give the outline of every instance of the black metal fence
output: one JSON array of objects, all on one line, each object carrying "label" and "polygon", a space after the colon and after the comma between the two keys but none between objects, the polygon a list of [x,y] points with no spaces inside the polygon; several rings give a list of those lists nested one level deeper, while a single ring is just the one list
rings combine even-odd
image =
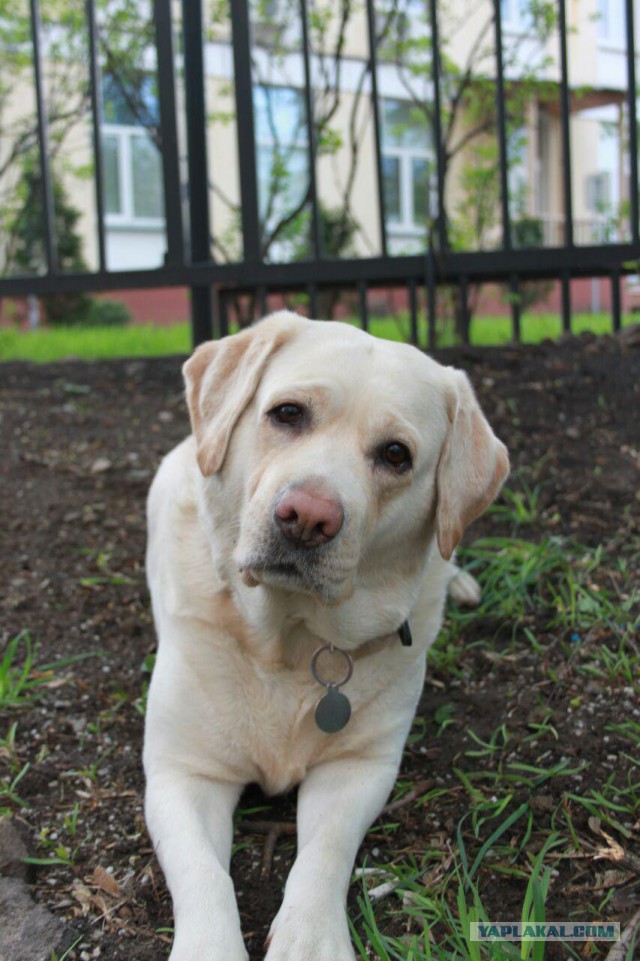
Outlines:
[{"label": "black metal fence", "polygon": [[[443,0],[423,0],[424,26],[429,38],[428,120],[432,155],[432,208],[419,250],[395,254],[390,251],[382,135],[380,76],[394,68],[394,54],[382,43],[381,22],[416,9],[415,0],[367,0],[365,12],[367,52],[361,64],[372,120],[374,150],[360,162],[375,168],[376,192],[368,201],[377,208],[378,250],[370,255],[335,254],[326,243],[325,212],[319,200],[318,167],[323,150],[314,113],[318,54],[310,34],[310,0],[286,4],[285,16],[297,16],[300,27],[301,93],[307,130],[306,186],[303,206],[308,215],[308,242],[305,254],[287,262],[275,262],[263,246],[264,214],[261,210],[255,118],[255,6],[240,0],[230,2],[228,41],[232,52],[242,254],[225,262],[213,256],[210,210],[211,172],[217,157],[208,155],[205,48],[202,0],[183,0],[178,20],[173,0],[154,0],[153,17],[157,64],[158,140],[161,146],[166,252],[163,265],[154,269],[108,270],[106,250],[105,179],[102,89],[104,65],[99,42],[99,20],[104,11],[95,0],[86,0],[89,78],[89,119],[92,141],[97,243],[95,270],[61,270],[56,233],[45,65],[39,0],[29,0],[36,108],[44,263],[38,273],[9,272],[0,278],[0,297],[184,286],[191,289],[194,342],[228,331],[231,306],[248,297],[250,313],[264,312],[284,295],[303,294],[314,317],[326,291],[349,291],[364,328],[368,323],[371,290],[405,290],[411,340],[437,345],[438,291],[445,289],[452,295],[463,335],[468,335],[469,293],[476,285],[495,283],[507,296],[514,340],[519,339],[524,285],[548,279],[560,282],[563,328],[571,330],[571,291],[574,278],[601,277],[608,278],[613,328],[621,326],[621,288],[625,274],[635,273],[640,256],[634,0],[624,0],[625,87],[612,92],[596,85],[590,93],[571,84],[566,0],[553,0],[546,9],[554,24],[550,42],[557,42],[556,69],[547,68],[544,84],[530,77],[527,97],[551,100],[559,131],[560,208],[558,216],[562,241],[546,247],[539,232],[523,247],[510,194],[511,105],[524,82],[505,68],[505,0],[486,0],[491,23],[490,47],[495,67],[476,79],[470,67],[466,96],[470,111],[479,100],[492,105],[493,120],[480,135],[495,141],[498,226],[489,250],[469,249],[452,241],[447,222],[451,209],[446,180],[449,160],[446,125],[451,125],[451,77],[441,55],[441,33],[446,11]],[[616,228],[609,243],[581,243],[576,237],[571,122],[579,103],[596,105],[608,99],[619,106],[621,163]],[[277,14],[277,4],[263,3],[262,18]],[[396,32],[396,60],[409,55],[401,46]],[[462,83],[464,64],[454,76]],[[335,48],[344,58],[338,39]]]}]

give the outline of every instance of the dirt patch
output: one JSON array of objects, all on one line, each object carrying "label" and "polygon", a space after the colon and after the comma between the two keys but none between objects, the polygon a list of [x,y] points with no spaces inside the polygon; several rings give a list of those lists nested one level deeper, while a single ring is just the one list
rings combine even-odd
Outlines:
[{"label": "dirt patch", "polygon": [[[7,709],[0,725],[0,772],[9,788],[0,804],[10,808],[34,855],[54,862],[33,868],[30,885],[35,898],[77,930],[81,942],[69,957],[150,960],[167,956],[172,921],[170,901],[144,826],[141,760],[146,660],[156,647],[144,577],[145,495],[159,461],[188,431],[178,357],[141,361],[2,366],[0,392],[3,457],[0,492],[3,587],[0,651],[22,632],[28,632],[35,665],[33,703]],[[543,833],[552,830],[563,790],[586,793],[613,778],[624,788],[638,772],[630,745],[610,725],[640,715],[636,682],[620,672],[583,673],[576,668],[604,645],[615,652],[616,632],[610,624],[575,633],[576,658],[567,652],[572,637],[552,631],[534,612],[514,643],[506,624],[470,622],[455,641],[455,671],[435,661],[420,709],[421,724],[406,753],[400,781],[442,786],[438,799],[399,806],[393,813],[395,831],[386,834],[380,820],[367,838],[362,855],[383,862],[441,849],[443,863],[458,843],[457,825],[470,809],[469,796],[451,771],[485,765],[489,773],[511,755],[521,764],[552,766],[568,760],[580,773],[526,788],[514,782],[515,800],[527,801],[536,817],[529,843],[537,851]],[[554,345],[445,351],[437,358],[468,370],[493,427],[509,447],[519,490],[535,491],[535,509],[527,519],[527,539],[570,538],[592,548],[600,544],[612,560],[608,574],[614,594],[623,562],[625,591],[640,551],[640,348],[627,339],[580,337]],[[292,834],[280,834],[266,865],[273,880],[263,883],[265,831],[249,828],[247,821],[293,822],[294,797],[268,801],[250,789],[242,808],[266,808],[240,819],[233,867],[249,952],[258,959],[296,844]],[[559,862],[546,916],[574,916],[608,896],[608,915],[627,920],[638,897],[638,874],[631,868],[640,854],[640,813],[635,822],[621,815],[620,840],[627,860],[616,883],[603,886],[603,862],[568,857]],[[506,872],[482,888],[488,905],[504,916],[522,904],[523,880]],[[486,741],[505,723],[510,731],[509,749],[489,751],[482,763],[470,754],[469,728]],[[467,535],[467,544],[482,535],[516,534],[512,512],[483,517]],[[544,751],[529,734],[550,707],[557,735]],[[594,845],[604,842],[585,807],[573,809],[575,831],[591,832]],[[489,650],[476,643],[497,632],[500,638]],[[24,635],[16,647],[24,658],[27,642]],[[469,844],[483,842],[482,831]]]}]

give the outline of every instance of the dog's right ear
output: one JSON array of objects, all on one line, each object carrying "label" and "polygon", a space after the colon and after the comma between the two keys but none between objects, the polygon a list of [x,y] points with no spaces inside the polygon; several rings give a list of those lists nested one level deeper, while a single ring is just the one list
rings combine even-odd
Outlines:
[{"label": "dog's right ear", "polygon": [[437,541],[441,556],[446,560],[450,559],[463,534],[464,529],[491,504],[509,472],[509,460],[506,448],[493,432],[479,406],[467,377],[460,371],[450,369],[452,388],[448,398],[449,429],[441,455],[436,477],[437,497],[436,525]]},{"label": "dog's right ear", "polygon": [[193,433],[196,439],[198,464],[203,475],[208,476],[220,470],[223,464],[232,432],[240,416],[254,395],[269,358],[284,344],[292,338],[302,321],[297,315],[283,311],[273,315],[255,326],[221,340],[207,342],[199,346],[183,366],[187,400]]}]

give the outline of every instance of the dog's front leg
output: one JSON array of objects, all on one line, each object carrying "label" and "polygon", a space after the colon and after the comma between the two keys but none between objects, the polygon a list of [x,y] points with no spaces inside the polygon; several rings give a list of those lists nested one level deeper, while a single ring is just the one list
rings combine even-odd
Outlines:
[{"label": "dog's front leg", "polygon": [[341,760],[320,765],[311,771],[300,787],[298,802],[298,854],[287,881],[283,903],[271,929],[267,961],[353,961],[354,955],[348,928],[346,900],[354,860],[365,833],[382,808],[393,786],[398,767],[397,762],[369,760]]},{"label": "dog's front leg", "polygon": [[174,770],[167,770],[148,776],[146,796],[146,820],[173,899],[175,926],[174,942],[169,961],[246,961],[247,954],[242,937],[238,912],[229,869],[233,830],[233,814],[241,792],[238,786],[213,781]]}]

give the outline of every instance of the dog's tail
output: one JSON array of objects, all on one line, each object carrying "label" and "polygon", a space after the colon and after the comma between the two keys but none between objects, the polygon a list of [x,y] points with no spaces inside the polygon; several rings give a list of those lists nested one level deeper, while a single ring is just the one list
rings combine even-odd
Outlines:
[{"label": "dog's tail", "polygon": [[448,593],[452,600],[457,604],[467,607],[477,607],[480,603],[482,594],[480,585],[472,575],[458,567],[454,562],[450,562],[451,575],[448,584]]}]

